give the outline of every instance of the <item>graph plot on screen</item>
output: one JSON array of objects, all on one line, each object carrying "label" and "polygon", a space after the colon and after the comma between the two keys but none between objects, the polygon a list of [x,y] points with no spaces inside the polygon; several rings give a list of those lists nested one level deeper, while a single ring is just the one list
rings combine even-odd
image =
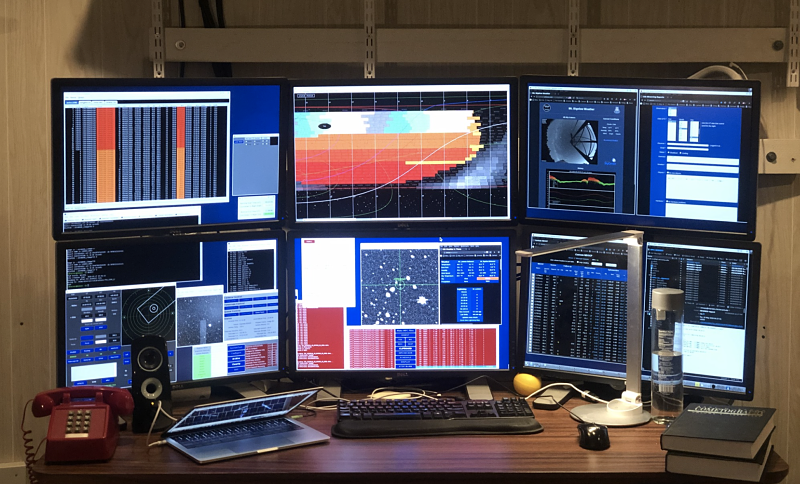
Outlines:
[{"label": "graph plot on screen", "polygon": [[575,172],[555,170],[548,170],[547,201],[547,207],[574,210],[583,210],[603,212],[614,212],[615,206],[615,175],[611,173],[603,173]]},{"label": "graph plot on screen", "polygon": [[344,220],[352,219],[381,220],[406,220],[463,218],[476,219],[510,218],[509,167],[509,85],[476,85],[374,86],[307,87],[295,86],[294,91],[294,170],[296,217],[298,221]]}]

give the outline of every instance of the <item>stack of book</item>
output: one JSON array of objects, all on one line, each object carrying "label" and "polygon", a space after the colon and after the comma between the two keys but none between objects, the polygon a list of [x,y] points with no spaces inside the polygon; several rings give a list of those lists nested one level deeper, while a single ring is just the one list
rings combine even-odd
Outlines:
[{"label": "stack of book", "polygon": [[676,473],[752,481],[759,481],[772,448],[772,435],[775,427],[774,420],[775,408],[745,407],[692,403],[686,408],[665,431],[661,437],[661,448],[668,451],[666,457],[666,471]]}]

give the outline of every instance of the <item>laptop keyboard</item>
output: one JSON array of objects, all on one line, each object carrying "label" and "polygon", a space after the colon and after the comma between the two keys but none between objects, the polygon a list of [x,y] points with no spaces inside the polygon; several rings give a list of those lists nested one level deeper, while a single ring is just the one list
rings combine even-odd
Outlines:
[{"label": "laptop keyboard", "polygon": [[193,448],[240,440],[274,434],[299,430],[300,426],[283,417],[275,419],[267,419],[221,427],[198,430],[169,436],[175,441],[187,448]]}]

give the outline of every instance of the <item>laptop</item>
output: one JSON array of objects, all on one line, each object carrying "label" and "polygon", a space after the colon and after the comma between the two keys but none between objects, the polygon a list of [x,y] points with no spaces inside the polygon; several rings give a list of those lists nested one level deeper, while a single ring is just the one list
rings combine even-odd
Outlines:
[{"label": "laptop", "polygon": [[161,435],[169,445],[200,464],[328,441],[329,436],[285,415],[316,394],[322,387],[198,406]]}]

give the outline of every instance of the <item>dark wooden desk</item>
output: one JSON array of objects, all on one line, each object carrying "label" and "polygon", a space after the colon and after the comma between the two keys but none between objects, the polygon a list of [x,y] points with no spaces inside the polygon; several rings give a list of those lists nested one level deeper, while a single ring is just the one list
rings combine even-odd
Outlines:
[{"label": "dark wooden desk", "polygon": [[[651,423],[637,428],[610,428],[611,449],[598,452],[581,449],[578,445],[576,424],[564,410],[550,411],[537,410],[535,415],[545,429],[542,433],[524,436],[472,436],[350,440],[333,438],[327,443],[199,466],[169,447],[146,448],[144,436],[123,432],[114,457],[110,462],[91,464],[51,465],[40,462],[33,467],[40,483],[69,484],[116,484],[145,482],[149,484],[260,483],[360,483],[373,481],[382,484],[418,482],[456,482],[460,484],[504,482],[540,482],[610,484],[625,482],[674,483],[724,482],[720,480],[664,473],[664,451],[660,450],[659,439],[664,427]],[[788,465],[773,451],[762,482],[779,482],[788,474]],[[316,416],[304,417],[302,421],[328,434],[334,421],[334,412],[318,411]]]}]

